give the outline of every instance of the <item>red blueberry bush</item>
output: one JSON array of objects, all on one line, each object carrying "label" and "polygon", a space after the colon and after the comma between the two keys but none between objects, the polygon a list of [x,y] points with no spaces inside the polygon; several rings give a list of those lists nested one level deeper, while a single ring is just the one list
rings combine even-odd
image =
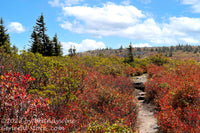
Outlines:
[{"label": "red blueberry bush", "polygon": [[[132,85],[130,81],[127,77],[118,77],[114,78],[114,76],[110,75],[102,75],[101,73],[92,71],[94,72],[88,72],[87,76],[84,79],[84,84],[85,86],[83,90],[78,90],[76,94],[74,94],[75,98],[68,103],[67,112],[67,118],[76,122],[68,126],[70,132],[76,129],[79,131],[87,129],[91,122],[95,122],[101,125],[106,122],[113,124],[118,121],[122,121],[123,126],[127,125],[133,132],[135,129],[135,125],[136,121],[137,113],[136,103],[134,101]],[[106,129],[102,129],[102,132],[107,130]]]},{"label": "red blueberry bush", "polygon": [[191,132],[193,133],[200,132],[200,114],[199,116],[200,108],[200,75],[200,66],[197,64],[187,63],[183,63],[175,67],[171,67],[170,70],[166,69],[162,66],[149,66],[148,72],[152,77],[146,84],[147,100],[152,101],[158,106],[157,116],[160,129],[163,132]]},{"label": "red blueberry bush", "polygon": [[[47,99],[42,99],[44,98],[29,95],[26,91],[29,87],[29,83],[36,79],[32,78],[28,75],[24,76],[19,73],[9,73],[9,72],[2,75],[1,74],[0,81],[0,94],[1,92],[0,99],[0,127],[1,127],[0,131],[3,132],[25,132],[29,131],[29,132],[46,130],[44,129],[49,126],[36,121],[43,119],[47,119],[49,118],[47,113],[49,109],[49,107],[47,103]],[[33,128],[36,126],[38,129]]]}]

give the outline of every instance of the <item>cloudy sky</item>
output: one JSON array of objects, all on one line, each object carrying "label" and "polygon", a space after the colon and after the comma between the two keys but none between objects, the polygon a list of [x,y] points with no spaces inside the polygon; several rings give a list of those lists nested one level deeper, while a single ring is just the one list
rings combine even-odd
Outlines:
[{"label": "cloudy sky", "polygon": [[71,45],[75,46],[79,52],[100,48],[119,48],[122,44],[125,48],[131,41],[135,47],[154,46],[167,46],[176,45],[180,43],[184,44],[187,43],[194,45],[199,45],[200,41],[200,0],[108,0],[110,1],[104,0],[1,0],[0,17],[3,17],[5,25],[11,38],[11,43],[15,45],[20,49],[29,48],[30,36],[37,19],[43,12],[46,24],[48,30],[47,33],[52,38],[56,32],[59,39],[62,43],[64,50],[65,55],[68,49]]}]

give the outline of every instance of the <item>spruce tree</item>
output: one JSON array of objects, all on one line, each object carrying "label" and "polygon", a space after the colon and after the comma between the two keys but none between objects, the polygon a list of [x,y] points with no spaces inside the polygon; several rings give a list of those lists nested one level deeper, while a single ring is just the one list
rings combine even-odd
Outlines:
[{"label": "spruce tree", "polygon": [[11,53],[11,47],[9,34],[6,33],[7,31],[4,26],[4,23],[2,18],[1,17],[0,24],[0,48],[3,48],[4,50],[4,52],[9,53]]},{"label": "spruce tree", "polygon": [[61,44],[58,40],[57,34],[54,35],[56,36],[54,36],[52,41],[53,45],[54,53],[55,56],[61,56],[62,54],[62,48]]},{"label": "spruce tree", "polygon": [[128,51],[128,61],[127,62],[129,63],[134,62],[133,49],[132,44],[131,42],[128,48],[127,47]]},{"label": "spruce tree", "polygon": [[70,58],[71,57],[76,56],[76,50],[75,45],[73,49],[72,47],[73,46],[71,46],[68,51],[69,53]]},{"label": "spruce tree", "polygon": [[77,55],[76,54],[76,49],[74,45],[73,52],[73,56]]},{"label": "spruce tree", "polygon": [[119,49],[120,53],[122,52],[123,48],[122,44]]},{"label": "spruce tree", "polygon": [[31,35],[31,41],[32,45],[30,49],[30,52],[37,53],[42,53],[42,45],[40,43],[39,37],[37,33],[35,32],[37,31],[33,31],[33,33]]},{"label": "spruce tree", "polygon": [[44,17],[42,13],[41,15],[36,21],[36,26],[32,27],[34,28],[33,32],[31,36],[32,43],[31,46],[30,51],[34,53],[38,52],[45,56],[50,56],[53,54],[49,52],[52,52],[52,43],[49,38],[47,34],[45,33],[47,30],[46,26],[44,25],[46,25],[44,21]]},{"label": "spruce tree", "polygon": [[45,49],[44,54],[46,56],[52,56],[54,53],[53,45],[51,40],[50,40],[48,36],[45,36],[45,39],[46,41],[44,45],[45,45]]}]

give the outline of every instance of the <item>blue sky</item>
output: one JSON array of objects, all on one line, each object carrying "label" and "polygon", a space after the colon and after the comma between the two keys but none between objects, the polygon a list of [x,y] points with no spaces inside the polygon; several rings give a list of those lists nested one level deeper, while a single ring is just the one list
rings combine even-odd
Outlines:
[{"label": "blue sky", "polygon": [[52,38],[56,32],[63,46],[63,48],[65,55],[71,44],[75,46],[79,52],[100,48],[110,47],[115,48],[119,48],[122,44],[125,48],[131,41],[134,47],[155,46],[167,46],[176,45],[180,43],[188,43],[194,45],[199,45],[200,41],[200,0],[108,0],[110,1],[104,0],[3,0],[1,2],[0,17],[3,17],[4,23],[10,35],[11,43],[15,45],[20,49],[29,48],[30,37],[37,18],[43,13],[45,18],[45,22],[48,30],[47,34]]}]

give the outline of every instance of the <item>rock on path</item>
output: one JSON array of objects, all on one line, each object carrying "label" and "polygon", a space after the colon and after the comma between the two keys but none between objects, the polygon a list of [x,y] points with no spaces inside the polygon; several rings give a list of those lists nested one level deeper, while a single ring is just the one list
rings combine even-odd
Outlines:
[{"label": "rock on path", "polygon": [[133,79],[134,85],[136,89],[135,91],[135,95],[139,101],[138,104],[139,108],[137,122],[137,127],[138,133],[156,133],[158,129],[157,120],[154,115],[154,112],[155,108],[152,104],[148,104],[144,102],[146,92],[145,94],[144,89],[144,84],[147,80],[148,75],[147,74],[143,74],[145,75],[134,77]]}]

